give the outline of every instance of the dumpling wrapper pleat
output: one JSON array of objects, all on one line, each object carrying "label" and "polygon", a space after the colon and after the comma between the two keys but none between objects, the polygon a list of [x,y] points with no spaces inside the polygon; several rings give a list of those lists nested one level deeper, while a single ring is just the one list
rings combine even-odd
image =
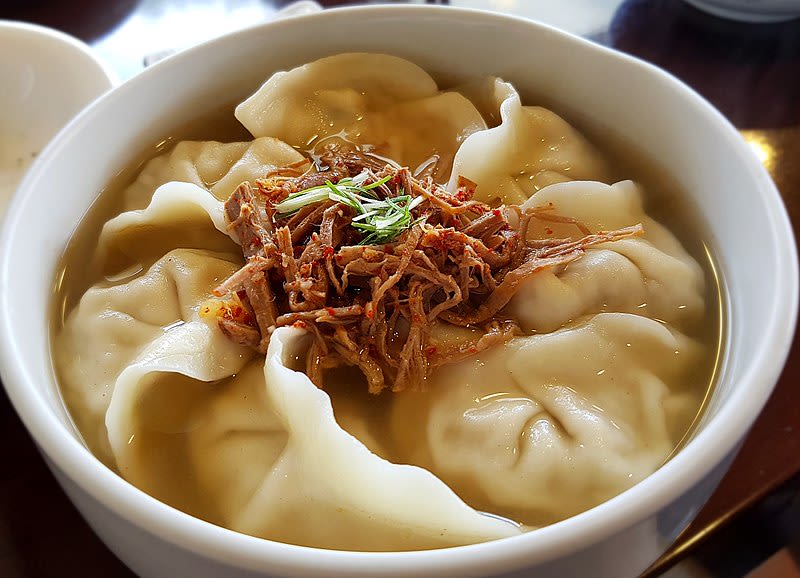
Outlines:
[{"label": "dumpling wrapper pleat", "polygon": [[[285,448],[240,512],[228,513],[229,527],[238,531],[304,545],[335,549],[398,550],[440,547],[467,544],[518,534],[522,530],[515,524],[474,511],[432,473],[415,466],[393,464],[378,457],[336,423],[328,394],[314,386],[303,373],[291,370],[284,364],[305,334],[299,329],[281,328],[272,335],[264,369],[264,384],[271,409],[288,434]],[[174,372],[204,381],[220,379],[238,371],[240,360],[230,345],[219,344],[218,331],[199,320],[168,331],[119,375],[106,419],[111,443],[121,474],[135,482],[138,469],[148,465],[137,461],[139,454],[130,450],[130,438],[136,435],[136,407],[149,382],[148,374]],[[222,346],[217,354],[210,349]]]},{"label": "dumpling wrapper pleat", "polygon": [[494,77],[473,88],[471,95],[485,113],[501,120],[499,125],[470,135],[463,143],[455,156],[448,189],[455,192],[460,175],[478,184],[474,199],[489,203],[498,198],[506,204],[521,204],[542,186],[556,182],[579,179],[607,181],[609,172],[606,163],[597,149],[567,122],[550,110],[536,106],[522,106],[519,95],[511,84]]}]

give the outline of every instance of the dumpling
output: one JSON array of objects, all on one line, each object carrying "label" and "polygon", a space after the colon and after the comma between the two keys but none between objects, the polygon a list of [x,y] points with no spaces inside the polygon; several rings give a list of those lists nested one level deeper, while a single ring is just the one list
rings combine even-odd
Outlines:
[{"label": "dumpling", "polygon": [[[542,107],[521,105],[520,97],[511,84],[495,78],[489,80],[480,90],[473,87],[468,91],[484,112],[501,119],[499,126],[472,134],[464,142],[456,154],[448,188],[455,190],[459,176],[466,177],[477,184],[475,199],[489,203],[496,199],[508,204],[521,204],[538,189],[553,183],[570,180],[591,180],[608,181],[610,171],[599,151],[571,126],[556,114]],[[489,113],[491,103],[496,112]]]},{"label": "dumpling", "polygon": [[227,234],[223,203],[207,190],[197,185],[184,182],[169,182],[156,189],[151,201],[145,209],[128,211],[106,222],[100,234],[96,256],[101,271],[113,278],[120,275],[120,271],[133,271],[145,269],[167,252],[179,248],[202,249],[230,255],[229,260],[236,262],[241,259],[241,250]]},{"label": "dumpling", "polygon": [[353,142],[376,146],[375,152],[395,160],[414,169],[434,154],[441,155],[440,174],[445,176],[457,148],[468,135],[486,128],[483,118],[471,102],[457,92],[439,93],[436,83],[427,72],[409,61],[385,54],[349,53],[323,58],[292,70],[276,73],[254,94],[236,108],[236,118],[256,137],[270,136],[278,138],[295,147],[308,149],[333,136],[344,136]]},{"label": "dumpling", "polygon": [[[205,300],[214,286],[238,269],[240,264],[208,251],[177,249],[166,254],[141,275],[113,284],[100,284],[89,289],[69,316],[63,329],[54,341],[53,355],[61,374],[62,390],[89,447],[105,461],[109,461],[110,456],[104,420],[116,379],[151,343],[168,334],[173,339],[199,324],[198,306]],[[211,356],[214,360],[231,357],[244,360],[250,356],[249,350],[232,346],[228,339],[214,340],[215,353]]]},{"label": "dumpling", "polygon": [[356,124],[365,113],[385,109],[399,102],[408,101],[434,96],[438,91],[437,85],[428,73],[409,61],[390,55],[362,53],[347,53],[323,58],[288,71],[277,72],[262,85],[259,90],[236,108],[235,117],[255,136],[273,136],[293,145],[303,145],[313,136],[320,138],[338,133]]},{"label": "dumpling", "polygon": [[[168,334],[173,337],[180,334],[199,320],[198,309],[209,297],[212,289],[241,266],[241,250],[226,233],[222,203],[203,187],[185,182],[170,182],[159,187],[146,208],[122,213],[105,224],[99,237],[94,266],[106,274],[106,280],[88,289],[66,319],[63,329],[55,339],[53,355],[61,374],[62,391],[90,448],[105,461],[111,460],[104,419],[115,381],[123,370],[153,342],[164,335],[167,328],[180,328]],[[237,347],[232,350],[226,338],[214,343],[223,358],[233,351],[245,361],[252,355],[248,349]]]},{"label": "dumpling", "polygon": [[[586,225],[592,232],[615,229],[642,223],[645,233],[643,237],[626,239],[588,249],[583,257],[563,268],[543,270],[525,282],[508,306],[508,311],[517,318],[525,331],[551,331],[583,315],[605,311],[632,312],[662,320],[686,331],[703,319],[705,283],[702,269],[667,229],[646,215],[643,208],[641,191],[632,181],[623,181],[610,186],[598,182],[574,181],[549,186],[534,194],[522,207],[543,208],[544,212],[574,218]],[[581,236],[574,225],[534,219],[529,230],[533,238],[559,238]]]},{"label": "dumpling", "polygon": [[[435,375],[424,398],[399,397],[393,421],[398,443],[405,443],[406,459],[426,466],[475,507],[501,513],[526,511],[529,522],[537,525],[554,522],[594,506],[628,488],[657,469],[675,446],[670,420],[687,428],[697,401],[691,402],[681,383],[697,361],[701,349],[697,343],[655,321],[631,314],[602,313],[578,325],[557,332],[514,339],[504,349],[495,348],[478,357],[449,367]],[[414,423],[419,436],[409,435],[408,423]]]},{"label": "dumpling", "polygon": [[207,189],[217,198],[224,201],[241,182],[262,177],[266,171],[302,160],[303,156],[287,144],[273,138],[257,138],[250,142],[221,143],[214,141],[182,141],[169,151],[147,162],[135,180],[123,193],[123,211],[143,208],[149,203],[154,192],[159,186],[172,181],[191,183]]},{"label": "dumpling", "polygon": [[414,172],[421,167],[434,155],[439,155],[435,175],[443,180],[450,174],[452,159],[458,148],[469,135],[486,128],[484,121],[471,102],[456,92],[444,92],[437,95],[413,101],[400,103],[388,109],[382,114],[370,114],[364,117],[364,126],[356,128],[357,141],[376,144],[376,152],[386,157],[398,160]]},{"label": "dumpling", "polygon": [[[198,322],[171,330],[155,341],[118,376],[106,421],[112,448],[121,474],[165,500],[175,497],[185,509],[201,496],[206,502],[199,513],[237,531],[297,544],[334,549],[399,550],[466,544],[520,533],[518,525],[474,511],[431,473],[416,467],[391,464],[376,456],[335,422],[329,396],[312,384],[306,376],[285,366],[305,342],[305,331],[282,328],[273,333],[263,369],[255,361],[240,371],[223,360],[208,360],[211,334],[217,330]],[[182,441],[158,445],[158,452],[137,449],[137,437],[154,438],[140,404],[159,389],[150,405],[175,407],[174,399],[183,400],[182,418],[168,420],[169,428],[179,424]],[[193,380],[212,382],[238,371],[235,377],[211,386],[197,385]],[[170,476],[176,462],[192,475]],[[197,394],[211,402],[195,402]]]},{"label": "dumpling", "polygon": [[302,160],[303,156],[287,144],[272,138],[258,138],[250,142],[224,143],[213,141],[181,141],[172,150],[148,161],[135,181],[122,192],[124,213],[105,224],[94,260],[99,261],[98,268],[106,277],[127,270],[145,269],[170,249],[183,247],[241,254],[239,250],[227,236],[213,234],[209,226],[223,232],[224,222],[222,204],[242,181],[259,179],[270,170]]}]

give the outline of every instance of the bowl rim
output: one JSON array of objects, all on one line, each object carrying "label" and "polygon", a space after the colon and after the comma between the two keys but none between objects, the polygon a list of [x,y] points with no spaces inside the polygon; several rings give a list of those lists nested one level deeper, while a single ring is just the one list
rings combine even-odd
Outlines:
[{"label": "bowl rim", "polygon": [[471,9],[423,5],[345,7],[258,24],[208,41],[164,59],[101,97],[71,121],[40,155],[21,184],[9,208],[0,235],[0,309],[8,307],[13,275],[9,269],[14,230],[21,225],[22,199],[35,189],[49,161],[70,145],[70,140],[102,110],[115,106],[130,91],[213,46],[277,27],[292,27],[346,12],[350,17],[399,14],[423,17],[448,14],[478,22],[493,21],[530,29],[534,33],[551,35],[607,59],[621,59],[653,80],[665,83],[681,98],[713,119],[732,154],[748,168],[773,228],[770,241],[787,267],[777,270],[767,333],[771,338],[761,342],[751,366],[744,369],[731,399],[691,442],[661,468],[625,492],[585,512],[533,532],[484,543],[433,550],[404,552],[368,552],[327,550],[282,543],[241,534],[192,517],[149,496],[106,467],[66,429],[65,424],[47,408],[26,367],[16,361],[19,348],[7,316],[0,319],[0,373],[12,404],[44,455],[63,474],[106,509],[161,540],[213,560],[253,571],[268,569],[290,575],[314,576],[391,574],[404,575],[414,572],[467,576],[516,570],[534,562],[546,562],[573,550],[575,542],[586,548],[653,514],[682,495],[733,452],[771,393],[791,347],[798,307],[797,254],[790,220],[774,183],[732,125],[721,114],[693,90],[668,73],[648,63],[545,24],[514,16]]}]

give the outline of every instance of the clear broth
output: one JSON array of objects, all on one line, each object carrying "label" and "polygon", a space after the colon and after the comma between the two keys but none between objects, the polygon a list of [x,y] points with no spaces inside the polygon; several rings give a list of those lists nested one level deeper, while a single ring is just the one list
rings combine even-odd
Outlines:
[{"label": "clear broth", "polygon": [[[714,267],[713,250],[699,232],[705,230],[687,196],[666,171],[637,148],[606,129],[579,116],[550,107],[565,118],[601,150],[612,168],[614,180],[631,179],[641,183],[646,191],[646,212],[673,232],[704,270],[706,278],[706,320],[692,336],[705,345],[710,353],[686,383],[686,390],[696,392],[697,410],[685,423],[673,424],[676,452],[691,438],[713,386],[722,355],[725,331],[723,284]],[[51,343],[62,330],[69,314],[89,287],[104,280],[104,273],[95,261],[86,257],[94,253],[103,224],[122,210],[122,192],[135,178],[147,161],[163,153],[182,140],[216,140],[227,142],[251,140],[250,136],[233,118],[233,105],[227,105],[163,136],[164,140],[137,155],[132,163],[118,174],[98,196],[73,234],[60,263],[52,303]],[[365,387],[353,386],[353,381],[362,379],[358,371],[341,370],[328,389],[337,416],[362,412],[369,416],[361,425],[359,432],[351,431],[379,455],[393,461],[404,461],[397,448],[383,441],[393,399],[391,395],[369,396]],[[142,488],[163,501],[213,523],[221,523],[221,516],[190,491],[187,495],[176,495],[165,489],[156,486]],[[149,439],[138,440],[138,452],[162,452],[165,447],[181,448],[186,434],[179,432],[166,434],[155,430]],[[536,513],[498,511],[477,497],[467,501],[477,509],[494,512],[529,525],[538,525]],[[113,459],[103,453],[101,443],[82,430],[88,447],[113,470]],[[172,476],[181,476],[180,466],[163,459],[164,467]],[[65,404],[81,430],[81,419],[73,411],[71,400],[66,397]],[[409,425],[409,431],[422,431],[424,416],[420,411],[419,422]],[[56,376],[61,380],[60,369],[56,367]],[[224,387],[224,381],[214,385]]]}]

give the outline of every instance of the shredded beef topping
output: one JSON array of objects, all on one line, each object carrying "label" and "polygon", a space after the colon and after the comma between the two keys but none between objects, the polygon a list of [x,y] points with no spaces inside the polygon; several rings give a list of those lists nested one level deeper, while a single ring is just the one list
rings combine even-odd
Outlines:
[{"label": "shredded beef topping", "polygon": [[[224,205],[232,237],[241,245],[246,264],[214,290],[215,299],[204,307],[205,314],[215,315],[220,328],[231,340],[266,353],[271,333],[280,326],[304,327],[313,338],[306,359],[306,371],[311,380],[322,388],[326,370],[343,365],[357,366],[365,375],[370,393],[424,388],[427,377],[434,368],[460,360],[507,341],[521,332],[515,322],[501,313],[523,282],[543,269],[562,267],[583,255],[587,247],[643,234],[641,225],[592,234],[585,226],[571,218],[553,214],[548,207],[524,210],[518,206],[493,207],[472,199],[476,184],[460,177],[456,193],[448,192],[423,171],[414,178],[407,168],[352,148],[332,146],[319,158],[274,170],[257,182],[240,184]],[[363,224],[371,214],[358,216],[352,205],[325,198],[307,204],[289,214],[281,213],[282,201],[313,188],[356,181],[369,190],[366,207],[382,202],[408,208],[405,223],[393,239],[379,244],[363,244],[368,238]],[[433,346],[430,333],[434,323],[446,323],[477,329],[477,339],[447,347]],[[531,219],[573,224],[580,237],[563,239],[528,239]]]}]

